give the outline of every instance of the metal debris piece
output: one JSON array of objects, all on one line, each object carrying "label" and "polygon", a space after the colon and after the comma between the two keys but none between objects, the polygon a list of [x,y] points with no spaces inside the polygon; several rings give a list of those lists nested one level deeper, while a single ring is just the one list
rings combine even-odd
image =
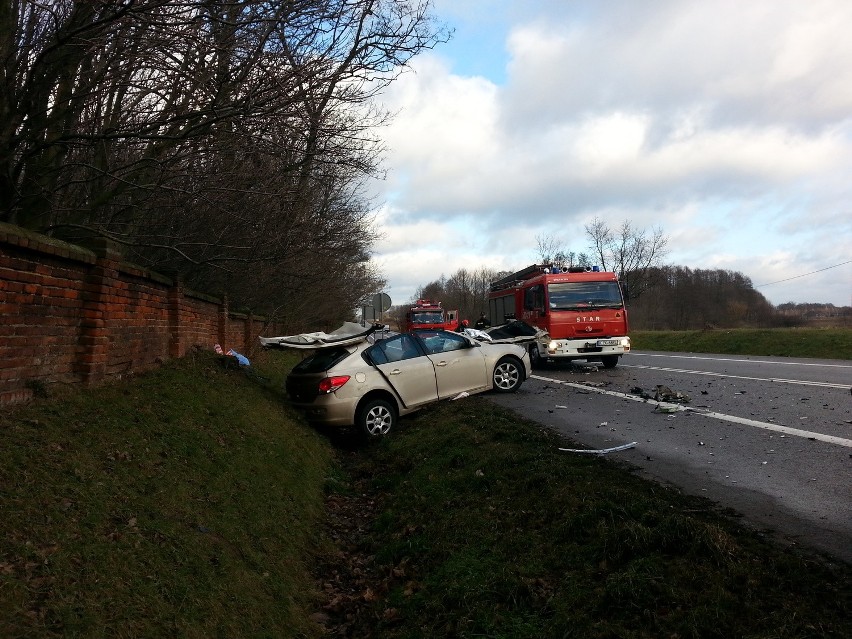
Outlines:
[{"label": "metal debris piece", "polygon": [[605,449],[577,449],[559,448],[560,451],[585,454],[594,454],[598,455],[630,449],[635,447],[637,443],[635,441],[630,443]]}]

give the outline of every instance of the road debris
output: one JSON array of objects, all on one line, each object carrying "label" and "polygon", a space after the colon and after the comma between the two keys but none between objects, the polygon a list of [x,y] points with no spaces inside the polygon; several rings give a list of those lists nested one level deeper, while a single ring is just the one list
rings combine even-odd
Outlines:
[{"label": "road debris", "polygon": [[650,400],[654,397],[648,393],[638,386],[635,386],[629,390],[633,394],[639,395],[641,397],[646,400]]},{"label": "road debris", "polygon": [[637,444],[637,442],[632,442],[630,443],[605,449],[577,449],[559,448],[559,451],[586,454],[591,454],[600,455],[634,448]]},{"label": "road debris", "polygon": [[655,408],[655,412],[657,412],[669,414],[678,412],[682,410],[679,406],[673,405],[669,405],[665,406],[659,403]]},{"label": "road debris", "polygon": [[663,385],[657,385],[654,397],[655,401],[660,401],[682,403],[687,403],[691,401],[691,398],[686,394],[679,391],[674,391],[668,387]]}]

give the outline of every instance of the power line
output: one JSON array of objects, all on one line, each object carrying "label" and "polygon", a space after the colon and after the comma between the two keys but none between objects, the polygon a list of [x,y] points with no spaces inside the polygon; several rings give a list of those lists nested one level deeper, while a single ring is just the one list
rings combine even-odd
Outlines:
[{"label": "power line", "polygon": [[775,284],[785,282],[804,277],[828,270],[852,263],[852,259],[847,261],[811,272],[776,281],[758,285],[753,288],[758,288]]}]

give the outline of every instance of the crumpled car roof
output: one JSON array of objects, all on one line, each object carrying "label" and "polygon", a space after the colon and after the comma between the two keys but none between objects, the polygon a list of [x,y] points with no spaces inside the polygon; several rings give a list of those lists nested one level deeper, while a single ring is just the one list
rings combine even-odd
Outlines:
[{"label": "crumpled car roof", "polygon": [[265,347],[274,347],[300,349],[314,349],[355,344],[367,340],[369,336],[377,330],[379,326],[373,325],[365,327],[353,322],[345,322],[342,326],[328,333],[320,332],[303,333],[294,335],[264,338],[259,336],[260,343]]},{"label": "crumpled car roof", "polygon": [[513,320],[511,322],[482,330],[472,329],[466,329],[464,332],[481,341],[489,341],[492,343],[528,343],[547,338],[548,334],[547,331],[531,325],[521,320]]}]

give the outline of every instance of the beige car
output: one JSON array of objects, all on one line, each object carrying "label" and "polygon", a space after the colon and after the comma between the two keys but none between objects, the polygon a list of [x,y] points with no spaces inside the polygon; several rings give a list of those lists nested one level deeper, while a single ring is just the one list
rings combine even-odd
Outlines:
[{"label": "beige car", "polygon": [[491,390],[508,393],[516,391],[531,373],[529,354],[523,346],[511,343],[482,343],[466,335],[443,330],[418,330],[375,340],[370,329],[365,330],[356,324],[349,324],[332,333],[313,333],[283,338],[260,338],[264,346],[309,349],[312,353],[293,368],[286,382],[286,390],[293,405],[304,412],[310,422],[332,426],[355,426],[368,437],[383,437],[394,428],[398,418],[435,401]]}]

